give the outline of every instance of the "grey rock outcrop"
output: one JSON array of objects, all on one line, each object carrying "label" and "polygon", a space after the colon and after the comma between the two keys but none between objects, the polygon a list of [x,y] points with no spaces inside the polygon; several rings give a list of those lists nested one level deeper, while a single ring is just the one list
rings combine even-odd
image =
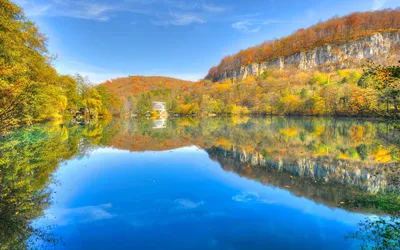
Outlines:
[{"label": "grey rock outcrop", "polygon": [[266,70],[271,69],[282,69],[294,67],[301,70],[318,69],[324,71],[328,71],[335,68],[345,68],[354,66],[358,66],[367,59],[373,60],[378,58],[381,59],[389,58],[393,50],[400,46],[400,31],[394,32],[378,33],[363,39],[343,44],[331,44],[306,52],[301,52],[288,56],[260,63],[256,63],[217,73],[212,81],[223,81],[229,78],[233,81],[240,80],[249,76],[257,76]]}]

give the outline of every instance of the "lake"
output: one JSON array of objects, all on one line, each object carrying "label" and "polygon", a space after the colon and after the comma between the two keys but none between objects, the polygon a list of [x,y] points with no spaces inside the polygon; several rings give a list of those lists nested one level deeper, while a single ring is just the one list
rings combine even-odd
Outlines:
[{"label": "lake", "polygon": [[0,249],[181,249],[359,249],[366,247],[380,249],[399,249],[400,178],[400,133],[395,124],[365,120],[322,118],[295,118],[273,117],[257,118],[239,117],[199,119],[186,117],[163,120],[115,120],[91,122],[83,125],[75,123],[50,123],[17,130],[4,136],[0,142]]}]

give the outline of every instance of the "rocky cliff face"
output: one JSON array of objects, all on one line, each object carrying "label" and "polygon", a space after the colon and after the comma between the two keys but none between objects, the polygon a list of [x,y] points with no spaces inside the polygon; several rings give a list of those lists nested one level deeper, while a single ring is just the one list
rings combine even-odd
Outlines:
[{"label": "rocky cliff face", "polygon": [[217,73],[216,77],[210,80],[217,81],[223,81],[229,78],[234,81],[243,79],[249,76],[257,76],[267,69],[282,69],[294,67],[302,70],[315,69],[319,69],[323,71],[328,71],[337,68],[345,68],[359,65],[367,59],[375,59],[379,58],[383,60],[391,56],[393,50],[400,46],[400,31],[387,33],[378,33],[364,39],[339,45],[327,45],[311,51],[298,53],[288,56],[265,62],[252,64],[231,70]]}]

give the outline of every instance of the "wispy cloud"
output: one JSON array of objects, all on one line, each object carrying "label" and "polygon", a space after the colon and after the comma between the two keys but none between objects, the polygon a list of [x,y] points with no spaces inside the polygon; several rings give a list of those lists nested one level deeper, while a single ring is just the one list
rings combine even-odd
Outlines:
[{"label": "wispy cloud", "polygon": [[178,13],[172,12],[165,18],[167,19],[156,20],[152,22],[156,25],[163,25],[165,26],[170,25],[183,26],[195,23],[197,23],[201,24],[207,22],[196,14],[188,13]]},{"label": "wispy cloud", "polygon": [[222,12],[226,10],[226,7],[224,6],[219,6],[211,4],[208,4],[196,2],[189,3],[185,2],[170,2],[173,3],[174,7],[184,10],[195,10],[207,12]]},{"label": "wispy cloud", "polygon": [[279,23],[280,23],[284,22],[280,20],[262,20],[248,19],[250,20],[246,20],[238,21],[232,24],[232,28],[236,29],[242,32],[248,33],[252,33],[257,32],[261,29],[262,26]]},{"label": "wispy cloud", "polygon": [[54,208],[49,211],[45,216],[45,218],[40,219],[36,224],[43,226],[42,224],[55,225],[65,225],[72,224],[85,223],[102,220],[110,219],[116,216],[106,210],[113,208],[111,204],[102,204],[97,206],[88,206],[73,208]]},{"label": "wispy cloud", "polygon": [[87,19],[99,21],[106,21],[110,19],[112,11],[113,12],[122,10],[120,6],[108,4],[100,3],[89,2],[80,0],[76,1],[62,0],[54,0],[48,1],[36,0],[28,1],[20,0],[16,3],[23,7],[25,11],[25,14],[31,17],[38,16],[52,16],[50,17],[61,16],[82,19]]},{"label": "wispy cloud", "polygon": [[116,11],[120,8],[115,5],[106,4],[90,2],[80,0],[76,1],[64,0],[49,0],[51,1],[35,0],[28,1],[22,0],[18,0],[16,3],[23,7],[26,15],[33,17],[36,16],[60,16],[83,19],[89,19],[99,21],[107,21],[110,17],[110,13]]},{"label": "wispy cloud", "polygon": [[204,204],[204,201],[196,202],[193,201],[188,199],[178,199],[173,202],[178,206],[175,208],[182,209],[194,209]]},{"label": "wispy cloud", "polygon": [[272,204],[277,202],[270,200],[261,197],[260,196],[258,193],[254,192],[243,192],[241,193],[236,195],[232,197],[232,200],[239,202],[250,203],[256,202],[257,203],[263,203]]},{"label": "wispy cloud", "polygon": [[261,26],[259,25],[255,26],[254,24],[249,21],[239,21],[232,24],[232,28],[236,29],[240,31],[249,33],[258,32],[260,30]]},{"label": "wispy cloud", "polygon": [[373,0],[372,10],[376,10],[380,9],[384,6],[387,1],[388,0]]},{"label": "wispy cloud", "polygon": [[108,21],[119,12],[126,12],[147,15],[151,17],[151,20],[158,16],[160,20],[152,22],[158,25],[176,25],[181,26],[196,23],[206,23],[206,17],[210,14],[223,12],[226,8],[222,6],[197,2],[188,3],[183,1],[142,0],[127,0],[117,3],[109,1],[101,2],[97,2],[82,0],[19,0],[15,0],[16,3],[24,8],[26,15],[31,17],[40,16],[47,16],[54,17],[59,16],[98,21]]}]

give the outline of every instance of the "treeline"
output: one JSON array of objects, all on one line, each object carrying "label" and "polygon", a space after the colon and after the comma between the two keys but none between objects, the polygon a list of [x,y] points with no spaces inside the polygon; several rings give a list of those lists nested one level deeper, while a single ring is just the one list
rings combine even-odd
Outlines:
[{"label": "treeline", "polygon": [[248,65],[254,63],[264,62],[293,54],[299,52],[307,51],[328,44],[336,44],[343,43],[367,37],[378,32],[386,32],[395,31],[400,28],[400,9],[388,9],[373,12],[353,13],[343,17],[336,17],[332,18],[327,21],[319,23],[306,29],[300,29],[291,35],[274,41],[267,41],[259,45],[243,50],[236,54],[224,57],[218,66],[211,68],[206,79],[214,79],[218,73],[228,71],[238,67]]},{"label": "treeline", "polygon": [[207,80],[193,85],[189,90],[181,91],[160,87],[142,93],[138,93],[128,97],[127,105],[123,105],[122,112],[126,117],[130,114],[141,115],[156,115],[152,109],[152,101],[166,101],[167,109],[170,114],[205,116],[221,115],[225,116],[248,115],[319,115],[342,116],[370,116],[399,117],[400,93],[400,69],[398,65],[384,67],[371,62],[365,65],[364,70],[356,69],[339,70],[331,73],[320,72],[308,73],[298,70],[276,70],[266,71],[257,78],[249,77],[235,84],[229,79],[221,83]]},{"label": "treeline", "polygon": [[88,80],[78,75],[74,77],[59,75],[51,64],[53,58],[46,49],[46,37],[39,32],[38,27],[24,16],[22,9],[7,0],[0,0],[0,130],[19,125],[54,119],[59,119],[67,115],[74,114],[83,110],[92,116],[109,115],[108,109],[118,105],[118,99],[113,97],[102,88],[96,88],[91,85]]}]

